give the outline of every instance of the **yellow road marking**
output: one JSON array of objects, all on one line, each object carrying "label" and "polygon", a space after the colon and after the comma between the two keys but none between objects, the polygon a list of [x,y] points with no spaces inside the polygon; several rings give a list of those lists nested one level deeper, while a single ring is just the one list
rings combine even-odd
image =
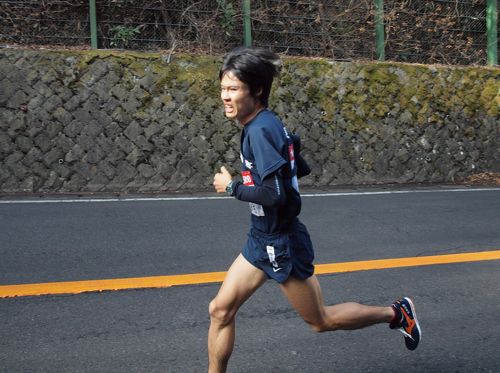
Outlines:
[{"label": "yellow road marking", "polygon": [[490,251],[453,254],[429,256],[400,258],[376,260],[351,262],[327,264],[320,264],[315,266],[315,274],[321,274],[340,273],[345,272],[383,269],[431,265],[482,261],[489,260],[496,260],[500,259],[500,250],[495,251]]},{"label": "yellow road marking", "polygon": [[[0,285],[0,298],[27,296],[66,294],[76,294],[86,292],[93,292],[148,288],[162,288],[174,286],[223,282],[226,272],[210,272],[204,273],[146,277],[113,279],[76,281],[10,285]],[[325,264],[319,264],[315,266],[315,274],[329,274],[358,271],[408,267],[493,260],[500,260],[500,250],[495,251],[489,251],[442,255],[386,259]]]}]

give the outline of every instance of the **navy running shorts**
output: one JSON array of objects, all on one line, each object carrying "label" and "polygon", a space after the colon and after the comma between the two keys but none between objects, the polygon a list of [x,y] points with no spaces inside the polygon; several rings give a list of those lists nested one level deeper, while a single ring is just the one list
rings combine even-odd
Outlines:
[{"label": "navy running shorts", "polygon": [[305,225],[296,219],[288,233],[266,234],[258,231],[251,227],[246,244],[243,249],[242,254],[246,260],[256,267],[264,271],[268,278],[273,279],[279,283],[283,283],[291,276],[301,279],[305,279],[313,275],[314,271],[313,261],[314,259],[314,252],[311,240]]}]

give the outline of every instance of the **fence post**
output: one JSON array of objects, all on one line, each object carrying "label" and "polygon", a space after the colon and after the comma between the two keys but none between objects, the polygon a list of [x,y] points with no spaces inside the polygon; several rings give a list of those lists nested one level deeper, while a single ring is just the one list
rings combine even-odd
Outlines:
[{"label": "fence post", "polygon": [[95,0],[89,0],[89,11],[90,25],[91,47],[92,49],[96,49],[98,48],[97,37],[97,31],[96,10],[96,4]]},{"label": "fence post", "polygon": [[252,47],[251,23],[251,17],[250,0],[243,0],[243,6],[244,28],[244,45],[248,47]]},{"label": "fence post", "polygon": [[498,20],[497,11],[497,0],[487,0],[486,20],[487,36],[487,62],[489,66],[498,65],[498,47],[497,45],[498,41],[497,18]]},{"label": "fence post", "polygon": [[385,61],[385,52],[384,19],[384,15],[383,0],[374,0],[375,10],[375,23],[376,45],[376,54],[377,60],[381,61]]}]

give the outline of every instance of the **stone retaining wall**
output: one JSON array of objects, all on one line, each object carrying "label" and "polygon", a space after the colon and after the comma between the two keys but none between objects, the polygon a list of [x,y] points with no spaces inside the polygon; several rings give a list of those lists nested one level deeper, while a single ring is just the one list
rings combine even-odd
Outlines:
[{"label": "stone retaining wall", "polygon": [[[122,53],[106,51],[53,51],[0,49],[0,193],[87,192],[149,192],[189,190],[210,190],[214,171],[225,163],[237,171],[239,167],[239,127],[225,119],[220,102],[217,77],[221,59],[208,57],[172,56],[142,53]],[[500,172],[500,69],[479,67],[444,67],[383,63],[332,63],[325,60],[290,59],[285,59],[284,69],[272,92],[271,106],[291,129],[303,138],[303,153],[314,172],[302,181],[303,185],[322,187],[347,184],[455,182],[479,172]]]}]

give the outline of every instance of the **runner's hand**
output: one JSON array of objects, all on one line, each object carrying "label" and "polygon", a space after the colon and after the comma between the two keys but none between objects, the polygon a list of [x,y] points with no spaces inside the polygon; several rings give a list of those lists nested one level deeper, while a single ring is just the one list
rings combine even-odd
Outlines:
[{"label": "runner's hand", "polygon": [[224,193],[226,190],[227,185],[232,181],[232,177],[225,167],[223,165],[220,170],[221,172],[215,174],[214,179],[213,186],[214,184],[215,190],[219,193]]}]

